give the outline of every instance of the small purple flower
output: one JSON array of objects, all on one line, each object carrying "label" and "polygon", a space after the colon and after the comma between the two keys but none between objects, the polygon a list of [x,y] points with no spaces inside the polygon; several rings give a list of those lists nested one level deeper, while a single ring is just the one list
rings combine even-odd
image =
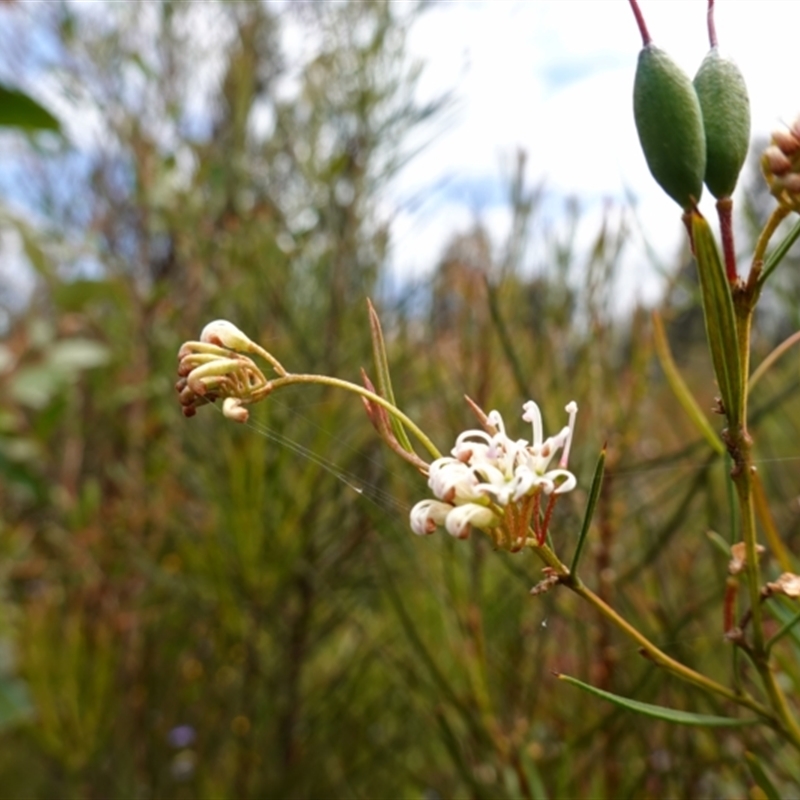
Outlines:
[{"label": "small purple flower", "polygon": [[168,741],[171,746],[177,749],[185,748],[192,744],[196,737],[196,731],[191,725],[179,725],[170,730],[168,734]]}]

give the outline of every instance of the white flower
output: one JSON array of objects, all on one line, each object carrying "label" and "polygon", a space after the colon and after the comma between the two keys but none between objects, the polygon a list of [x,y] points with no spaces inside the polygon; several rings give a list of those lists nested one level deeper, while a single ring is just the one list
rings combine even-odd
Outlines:
[{"label": "white flower", "polygon": [[571,402],[564,408],[569,414],[569,423],[555,436],[543,441],[542,422],[541,414],[538,405],[532,400],[525,403],[523,407],[524,411],[523,419],[532,423],[533,435],[533,442],[527,450],[532,460],[531,467],[539,475],[544,475],[552,458],[558,450],[562,448],[562,456],[559,466],[565,467],[567,463],[577,409],[577,403]]},{"label": "white flower", "polygon": [[447,514],[454,508],[450,504],[435,500],[427,499],[417,503],[412,509],[410,516],[411,520],[411,528],[414,533],[421,536],[433,533],[438,525],[444,524]]},{"label": "white flower", "polygon": [[[426,534],[443,524],[450,534],[465,539],[471,526],[490,531],[505,526],[505,541],[524,541],[531,523],[540,542],[544,540],[544,525],[540,525],[538,501],[528,500],[539,494],[559,495],[574,489],[577,483],[575,476],[566,469],[578,406],[573,401],[565,407],[570,417],[567,425],[555,436],[544,439],[541,414],[536,402],[528,401],[523,407],[523,419],[532,424],[532,442],[513,440],[507,435],[504,422],[499,412],[493,409],[485,418],[487,430],[474,429],[462,432],[457,438],[450,457],[439,458],[430,465],[428,484],[437,499],[421,501],[411,511],[411,526],[415,533]],[[551,461],[560,450],[561,456],[556,469],[549,469]]]},{"label": "white flower", "polygon": [[478,482],[472,469],[466,464],[457,459],[444,457],[436,460],[429,466],[429,477],[428,484],[438,498],[449,502],[459,501],[464,502],[477,499],[481,496],[474,490]]},{"label": "white flower", "polygon": [[487,507],[471,503],[453,507],[448,513],[445,522],[446,530],[453,536],[460,539],[467,538],[469,534],[470,526],[488,529],[495,527],[500,523],[500,518]]}]

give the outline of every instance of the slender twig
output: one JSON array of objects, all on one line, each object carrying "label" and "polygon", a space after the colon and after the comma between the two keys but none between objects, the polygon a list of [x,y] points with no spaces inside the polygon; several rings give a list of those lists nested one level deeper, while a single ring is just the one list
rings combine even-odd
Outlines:
[{"label": "slender twig", "polygon": [[254,399],[260,399],[260,395],[267,396],[280,388],[295,384],[313,384],[329,386],[346,390],[361,396],[384,408],[403,423],[414,435],[430,454],[436,459],[442,457],[440,452],[425,433],[405,414],[383,397],[357,384],[330,376],[310,374],[288,374],[269,382],[261,393],[254,393]]},{"label": "slender twig", "polygon": [[637,0],[629,0],[629,2],[636,20],[642,38],[643,44],[645,47],[651,43],[652,39],[647,28],[644,18],[638,5]]},{"label": "slender twig", "polygon": [[716,205],[720,226],[726,275],[730,284],[735,285],[738,280],[735,251],[734,236],[732,220],[732,215],[733,201],[730,197],[718,200]]},{"label": "slender twig", "polygon": [[783,206],[778,206],[773,211],[762,230],[756,245],[753,256],[750,273],[748,277],[747,289],[751,292],[755,291],[755,287],[761,284],[760,278],[765,258],[766,250],[771,239],[780,224],[783,220],[791,211]]},{"label": "slender twig", "polygon": [[718,44],[714,18],[714,0],[709,0],[707,14],[707,24],[709,40],[709,46],[712,48],[716,48]]},{"label": "slender twig", "polygon": [[752,391],[754,387],[763,376],[780,357],[786,353],[789,349],[800,341],[800,330],[790,336],[769,353],[754,371],[748,383],[748,392]]}]

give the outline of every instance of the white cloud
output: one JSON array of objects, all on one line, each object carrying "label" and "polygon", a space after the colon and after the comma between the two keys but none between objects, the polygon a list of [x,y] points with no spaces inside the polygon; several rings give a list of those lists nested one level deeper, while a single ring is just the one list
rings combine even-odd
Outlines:
[{"label": "white cloud", "polygon": [[[448,179],[480,189],[501,178],[501,165],[520,146],[527,150],[530,185],[545,181],[551,192],[582,197],[597,217],[604,197],[624,202],[626,191],[634,192],[644,235],[667,262],[681,244],[680,209],[653,183],[639,147],[632,115],[632,85],[641,39],[628,4],[620,0],[514,0],[499,2],[441,2],[418,22],[410,40],[411,53],[428,64],[420,90],[426,98],[455,87],[460,102],[456,122],[407,167],[394,186],[393,201],[398,204],[418,193],[434,195],[434,201],[421,205],[418,212],[401,212],[395,234],[395,267],[399,273],[418,275],[421,269],[432,267],[450,235],[470,224],[477,198],[434,190]],[[734,55],[748,83],[752,104],[754,136],[767,136],[780,120],[791,121],[800,111],[800,96],[796,91],[796,31],[800,29],[800,4],[776,0],[753,2],[717,2],[716,25],[722,52]],[[652,38],[693,76],[708,49],[705,3],[669,0],[640,0]],[[641,269],[647,258],[642,240],[631,244],[625,274],[627,297],[655,295],[653,270]],[[706,197],[701,205],[710,217],[714,215],[712,198]],[[496,191],[485,199],[487,210],[499,195]]]}]

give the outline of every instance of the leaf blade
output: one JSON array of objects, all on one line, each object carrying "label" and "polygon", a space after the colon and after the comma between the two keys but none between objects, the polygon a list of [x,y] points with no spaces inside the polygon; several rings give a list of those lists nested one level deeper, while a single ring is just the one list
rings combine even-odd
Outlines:
[{"label": "leaf blade", "polygon": [[61,127],[58,119],[45,108],[27,94],[19,90],[0,84],[0,127],[14,127],[29,131],[46,130],[59,132]]},{"label": "leaf blade", "polygon": [[708,341],[714,369],[728,420],[732,429],[737,429],[741,422],[744,394],[741,365],[738,352],[738,335],[731,291],[712,231],[707,221],[698,211],[692,211],[691,224],[701,290],[703,311]]},{"label": "leaf blade", "polygon": [[[367,299],[374,361],[377,374],[378,393],[391,403],[396,406],[382,329],[377,313],[371,301]],[[413,448],[403,425],[394,415],[390,415],[390,423],[395,436],[402,447],[408,452],[413,453]]]},{"label": "leaf blade", "polygon": [[700,714],[673,709],[630,699],[605,691],[567,675],[557,674],[558,678],[625,709],[675,724],[699,727],[740,727],[759,723],[760,719],[754,718],[741,719]]},{"label": "leaf blade", "polygon": [[721,455],[725,452],[724,446],[718,435],[713,428],[686,384],[675,363],[664,328],[663,322],[658,312],[654,311],[652,315],[655,347],[660,364],[671,389],[684,410],[714,451]]},{"label": "leaf blade", "polygon": [[585,514],[575,551],[570,567],[570,574],[575,576],[579,561],[582,553],[599,497],[604,473],[606,453],[607,449],[604,444],[597,462],[590,490]]}]

